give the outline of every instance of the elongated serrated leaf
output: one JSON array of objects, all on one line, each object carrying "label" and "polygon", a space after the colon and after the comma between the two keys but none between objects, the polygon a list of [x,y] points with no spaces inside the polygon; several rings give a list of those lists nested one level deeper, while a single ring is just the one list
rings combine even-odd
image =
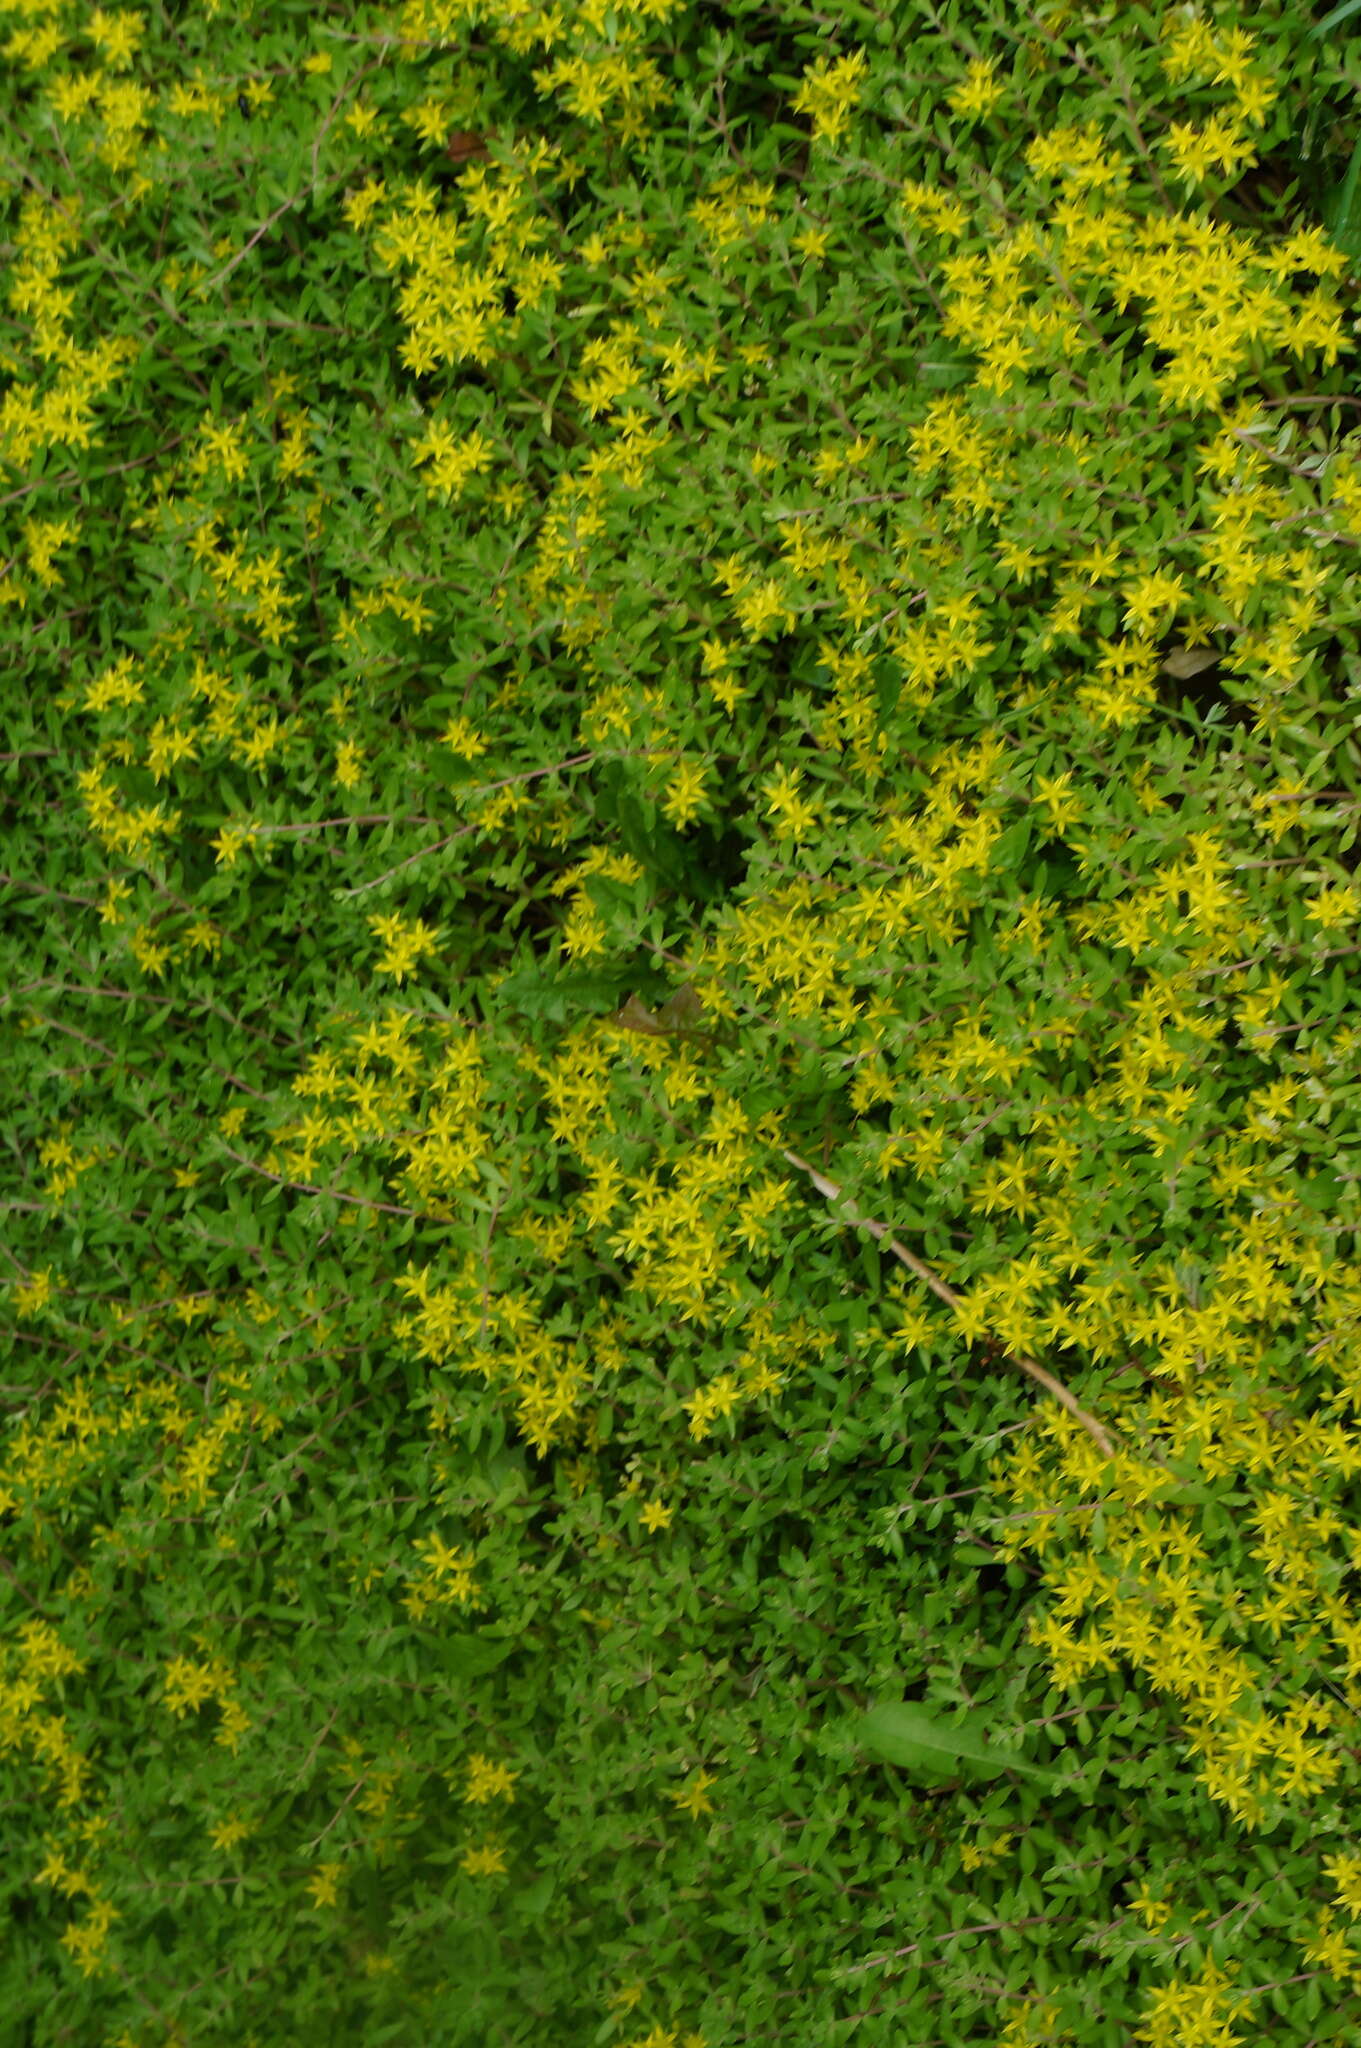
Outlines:
[{"label": "elongated serrated leaf", "polygon": [[1344,0],[1342,4],[1333,9],[1308,31],[1306,39],[1317,40],[1361,11],[1361,0]]},{"label": "elongated serrated leaf", "polygon": [[950,1722],[910,1703],[886,1703],[875,1708],[857,1723],[855,1732],[862,1745],[885,1761],[934,1775],[956,1776],[967,1770],[992,1775],[1011,1769],[1054,1785],[1053,1774],[1031,1765],[1013,1754],[995,1749],[985,1738],[986,1717],[972,1714]]},{"label": "elongated serrated leaf", "polygon": [[916,370],[918,382],[929,388],[950,388],[966,381],[976,373],[976,364],[971,360],[950,356],[922,357],[917,361]]},{"label": "elongated serrated leaf", "polygon": [[526,970],[506,977],[499,985],[498,996],[502,1004],[523,1014],[561,1020],[590,1011],[604,1011],[618,1003],[619,995],[619,978],[583,972],[578,973]]},{"label": "elongated serrated leaf", "polygon": [[1322,209],[1325,222],[1335,244],[1347,254],[1358,254],[1358,200],[1361,195],[1361,140],[1353,150],[1344,179],[1328,196]]}]

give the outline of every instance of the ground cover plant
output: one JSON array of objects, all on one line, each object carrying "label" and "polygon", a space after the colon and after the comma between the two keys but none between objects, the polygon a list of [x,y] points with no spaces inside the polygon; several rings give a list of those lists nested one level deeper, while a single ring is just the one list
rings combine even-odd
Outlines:
[{"label": "ground cover plant", "polygon": [[0,1187],[0,2043],[122,2048],[329,2043],[740,2048],[749,2042],[1183,2048],[1354,2041],[1361,2018],[1361,1620],[1358,912],[1357,52],[1349,10],[1257,7],[418,0],[398,7],[0,4],[0,739],[4,1185]]}]

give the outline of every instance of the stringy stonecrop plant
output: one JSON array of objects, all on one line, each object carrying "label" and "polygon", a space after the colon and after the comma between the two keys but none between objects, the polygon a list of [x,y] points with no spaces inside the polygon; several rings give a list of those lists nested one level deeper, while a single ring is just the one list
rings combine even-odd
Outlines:
[{"label": "stringy stonecrop plant", "polygon": [[[723,2048],[765,2039],[1179,2048],[1352,2039],[1361,1989],[1358,1714],[1361,1703],[1358,1182],[1356,552],[1361,534],[1353,279],[1279,167],[1304,108],[1355,89],[1347,43],[1305,44],[1297,9],[855,7],[430,3],[383,11],[30,5],[4,10],[3,490],[7,1362],[0,1474],[0,1781],[9,1915],[0,1997],[14,2043],[508,2042]],[[900,1697],[973,1713],[1056,1777],[924,1780],[856,1742],[861,1710]]]}]

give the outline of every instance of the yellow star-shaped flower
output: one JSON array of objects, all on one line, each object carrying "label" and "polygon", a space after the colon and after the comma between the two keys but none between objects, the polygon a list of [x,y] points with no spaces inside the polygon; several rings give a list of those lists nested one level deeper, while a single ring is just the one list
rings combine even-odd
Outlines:
[{"label": "yellow star-shaped flower", "polygon": [[712,1802],[706,1797],[707,1789],[717,1781],[712,1775],[701,1769],[687,1787],[670,1795],[677,1807],[689,1811],[694,1818],[698,1819],[701,1812],[712,1812]]}]

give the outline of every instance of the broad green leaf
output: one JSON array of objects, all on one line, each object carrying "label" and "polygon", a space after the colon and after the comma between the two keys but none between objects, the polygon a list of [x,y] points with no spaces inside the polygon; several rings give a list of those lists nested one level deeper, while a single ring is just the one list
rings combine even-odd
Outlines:
[{"label": "broad green leaf", "polygon": [[1006,1770],[1016,1770],[1052,1786],[1058,1783],[1053,1775],[1008,1752],[997,1750],[987,1740],[988,1717],[972,1713],[948,1721],[914,1704],[905,1702],[881,1704],[856,1723],[855,1732],[861,1744],[882,1760],[931,1775],[956,1776],[967,1772],[995,1775]]},{"label": "broad green leaf", "polygon": [[454,1635],[438,1639],[437,1654],[440,1662],[449,1675],[460,1678],[473,1678],[489,1672],[505,1661],[515,1648],[514,1640],[466,1635]]}]

